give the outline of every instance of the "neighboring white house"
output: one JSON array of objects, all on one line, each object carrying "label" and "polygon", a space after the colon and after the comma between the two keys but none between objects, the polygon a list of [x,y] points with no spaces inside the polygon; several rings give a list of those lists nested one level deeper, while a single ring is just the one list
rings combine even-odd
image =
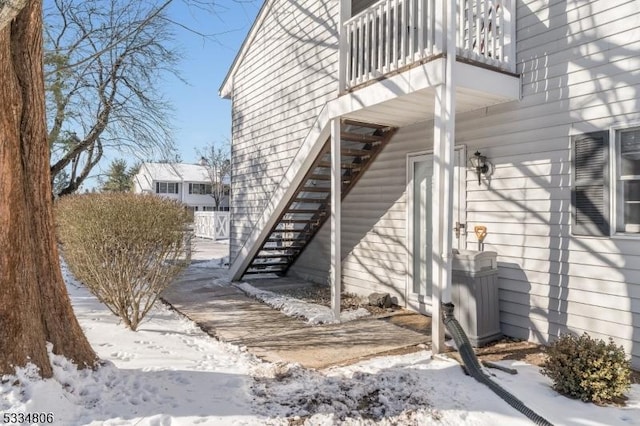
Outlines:
[{"label": "neighboring white house", "polygon": [[[156,163],[146,162],[141,165],[139,172],[133,178],[135,193],[155,194],[180,201],[194,211],[214,211],[216,204],[212,195],[212,184],[206,166],[198,164],[168,163]],[[227,190],[220,203],[219,210],[229,210],[229,194]],[[229,181],[225,180],[224,184],[228,187]]]},{"label": "neighboring white house", "polygon": [[[387,291],[404,307],[438,315],[440,301],[449,298],[452,249],[477,249],[476,225],[488,228],[484,248],[498,253],[500,322],[503,334],[543,342],[568,330],[614,339],[632,355],[633,366],[640,369],[640,10],[637,0],[380,0],[266,0],[219,92],[232,101],[232,133],[231,272],[235,280],[252,273],[292,274],[354,292]],[[476,169],[469,162],[476,151],[487,157],[488,167]]]}]

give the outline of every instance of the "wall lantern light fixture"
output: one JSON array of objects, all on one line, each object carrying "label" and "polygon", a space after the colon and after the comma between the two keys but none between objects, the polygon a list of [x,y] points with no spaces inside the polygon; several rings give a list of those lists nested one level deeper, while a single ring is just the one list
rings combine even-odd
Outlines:
[{"label": "wall lantern light fixture", "polygon": [[475,170],[477,174],[478,178],[478,184],[481,185],[481,178],[482,174],[486,175],[489,171],[489,167],[486,156],[482,155],[479,151],[476,151],[472,157],[469,160],[472,166]]}]

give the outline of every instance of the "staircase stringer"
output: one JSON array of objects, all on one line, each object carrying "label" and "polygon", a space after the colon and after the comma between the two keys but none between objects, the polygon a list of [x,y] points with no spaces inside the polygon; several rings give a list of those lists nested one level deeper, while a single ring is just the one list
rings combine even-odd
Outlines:
[{"label": "staircase stringer", "polygon": [[[372,149],[369,155],[369,159],[358,173],[350,182],[347,186],[343,186],[341,193],[341,200],[344,200],[347,195],[369,168],[397,131],[397,128],[388,127],[385,137],[380,140],[380,142],[375,149]],[[289,263],[283,271],[281,275],[285,275],[310,244],[328,219],[329,214],[319,215],[319,224],[313,228],[305,245],[296,254],[292,256]],[[358,122],[358,125],[364,127],[366,124]],[[307,231],[310,225],[308,225],[302,230]],[[330,201],[327,204],[327,209],[330,209]],[[387,127],[385,126],[379,126],[380,129]],[[330,139],[326,144],[330,146]],[[376,128],[375,125],[371,125],[371,128]],[[304,181],[300,184],[304,186]],[[353,124],[348,122],[345,124]]]},{"label": "staircase stringer", "polygon": [[236,256],[229,269],[231,280],[236,281],[240,280],[269,235],[273,226],[286,208],[299,186],[324,147],[326,140],[330,137],[329,120],[329,109],[327,104],[323,108],[318,117],[279,184],[245,242]]},{"label": "staircase stringer", "polygon": [[[276,228],[281,222],[292,205],[296,202],[296,198],[300,193],[318,165],[322,160],[323,156],[329,152],[330,146],[330,136],[324,144],[320,152],[302,179],[302,180],[285,206],[275,222],[271,227],[267,235],[260,245],[260,247],[256,252],[256,254],[263,250],[268,240],[268,236],[276,232]],[[246,269],[248,269],[253,261],[252,259]],[[320,209],[318,209],[319,213]],[[313,220],[313,218],[309,220]]]}]

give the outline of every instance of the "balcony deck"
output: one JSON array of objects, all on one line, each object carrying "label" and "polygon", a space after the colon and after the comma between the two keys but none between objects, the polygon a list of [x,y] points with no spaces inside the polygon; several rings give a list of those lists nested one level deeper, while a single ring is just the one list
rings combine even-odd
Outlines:
[{"label": "balcony deck", "polygon": [[[341,50],[343,92],[350,91],[365,84],[406,70],[443,56],[445,34],[443,0],[380,0],[343,23]],[[456,51],[459,60],[510,73],[515,73],[515,2],[511,0],[457,0],[456,5]]]}]

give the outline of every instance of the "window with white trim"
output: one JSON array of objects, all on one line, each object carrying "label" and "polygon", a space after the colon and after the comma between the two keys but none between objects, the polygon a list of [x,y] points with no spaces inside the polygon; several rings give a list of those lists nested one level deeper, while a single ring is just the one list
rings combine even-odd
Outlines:
[{"label": "window with white trim", "polygon": [[615,216],[616,232],[640,234],[640,127],[621,129],[615,131],[615,158],[616,162],[615,169]]},{"label": "window with white trim", "polygon": [[211,184],[189,183],[189,194],[201,194],[208,195],[212,194],[212,186]]},{"label": "window with white trim", "polygon": [[608,131],[601,131],[572,136],[572,212],[572,224],[571,231],[573,235],[598,236],[606,236],[610,235],[608,176],[609,152],[609,142]]},{"label": "window with white trim", "polygon": [[607,130],[576,135],[572,137],[572,234],[588,236],[633,235],[640,235],[640,126],[634,126],[614,128],[611,133]]},{"label": "window with white trim", "polygon": [[174,194],[178,194],[178,183],[172,182],[156,182],[156,193],[160,194],[163,193]]}]

